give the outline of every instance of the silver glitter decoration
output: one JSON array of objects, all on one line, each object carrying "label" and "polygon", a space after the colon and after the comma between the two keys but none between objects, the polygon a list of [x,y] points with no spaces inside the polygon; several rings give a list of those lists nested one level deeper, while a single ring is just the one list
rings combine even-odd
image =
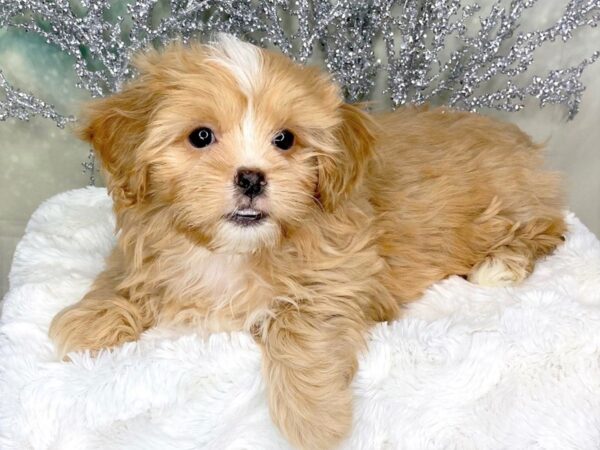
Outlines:
[{"label": "silver glitter decoration", "polygon": [[5,100],[0,102],[0,122],[12,117],[21,120],[27,121],[33,116],[41,116],[53,120],[59,128],[63,128],[69,122],[75,119],[71,116],[66,116],[62,115],[56,111],[53,105],[48,104],[34,96],[21,91],[11,86],[4,76],[0,70],[0,92],[4,92]]},{"label": "silver glitter decoration", "polygon": [[[378,76],[386,77],[385,92],[394,108],[402,104],[431,102],[473,111],[485,108],[513,111],[521,109],[527,97],[537,97],[541,107],[551,103],[566,105],[570,119],[577,113],[584,87],[580,81],[583,70],[600,56],[598,52],[571,68],[550,68],[546,75],[529,74],[536,50],[549,41],[568,40],[582,27],[595,27],[600,21],[600,0],[565,0],[562,17],[542,30],[525,31],[518,28],[524,12],[534,7],[538,0],[496,0],[485,11],[477,2],[464,6],[460,0],[264,0],[133,0],[126,2],[111,0],[0,0],[0,27],[11,27],[41,35],[46,41],[72,57],[79,85],[95,97],[118,91],[124,82],[135,74],[129,63],[133,54],[150,45],[158,47],[175,38],[187,41],[193,38],[204,39],[213,32],[224,31],[265,47],[274,47],[300,62],[322,61],[342,87],[348,101],[368,100],[375,93]],[[34,115],[50,118],[62,127],[74,118],[60,115],[51,105],[12,87],[0,73],[0,92],[6,94],[0,104],[0,121],[12,116],[24,120]],[[95,163],[92,158],[83,165],[94,177]]]},{"label": "silver glitter decoration", "polygon": [[89,185],[94,186],[96,179],[96,175],[99,170],[97,166],[96,161],[95,155],[93,149],[89,149],[87,161],[81,163],[83,169],[83,173],[89,173]]}]

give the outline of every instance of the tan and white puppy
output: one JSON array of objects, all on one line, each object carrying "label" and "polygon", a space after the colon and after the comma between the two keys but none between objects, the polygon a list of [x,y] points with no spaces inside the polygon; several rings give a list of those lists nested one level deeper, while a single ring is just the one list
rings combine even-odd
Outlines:
[{"label": "tan and white puppy", "polygon": [[82,349],[97,350],[137,339],[143,331],[156,325],[185,326],[206,332],[244,330],[252,332],[262,350],[272,418],[294,445],[308,449],[331,449],[348,433],[352,420],[351,383],[369,325],[399,318],[404,304],[417,299],[430,284],[456,273],[482,284],[501,285],[523,281],[538,258],[554,250],[565,230],[558,177],[542,170],[538,147],[514,126],[472,114],[441,109],[405,108],[393,113],[371,115],[343,101],[339,90],[326,74],[225,35],[209,45],[173,45],[160,52],[151,51],[138,57],[139,76],[116,95],[90,103],[80,124],[81,137],[92,143],[103,163],[118,222],[118,244],[90,292],[80,302],[62,311],[53,321],[50,332],[62,355]]}]

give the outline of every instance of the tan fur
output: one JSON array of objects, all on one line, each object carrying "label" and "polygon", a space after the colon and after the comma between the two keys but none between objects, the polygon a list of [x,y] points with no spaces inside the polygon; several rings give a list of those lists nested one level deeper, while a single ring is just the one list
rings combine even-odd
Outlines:
[{"label": "tan fur", "polygon": [[[118,244],[90,292],[78,303],[59,313],[49,330],[62,356],[74,350],[107,348],[138,337],[141,332],[157,324],[184,325],[204,332],[250,330],[262,347],[272,417],[293,444],[304,449],[331,449],[347,434],[352,420],[351,380],[357,368],[357,354],[365,348],[365,333],[374,322],[398,319],[405,303],[416,300],[429,285],[453,274],[492,284],[521,281],[531,270],[536,259],[554,250],[565,230],[558,177],[542,170],[538,147],[516,127],[476,115],[442,109],[410,108],[372,116],[342,101],[338,88],[316,69],[299,67],[281,56],[260,50],[262,77],[241,89],[227,65],[219,64],[210,47],[173,45],[161,53],[150,52],[137,59],[140,75],[119,94],[91,103],[81,126],[81,136],[92,143],[103,162],[120,230]],[[251,154],[268,177],[268,192],[255,201],[271,216],[265,224],[240,231],[223,218],[241,201],[231,183],[242,161],[240,154]],[[190,131],[201,125],[213,127],[219,141],[207,150],[192,149],[185,139]],[[272,135],[285,127],[298,136],[295,147],[284,154],[269,144]],[[243,140],[242,123],[252,119],[252,146]]]}]

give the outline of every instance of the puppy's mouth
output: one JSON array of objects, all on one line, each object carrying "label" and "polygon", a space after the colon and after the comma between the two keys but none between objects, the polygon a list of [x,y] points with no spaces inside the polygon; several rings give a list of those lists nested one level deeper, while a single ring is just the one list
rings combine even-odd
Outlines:
[{"label": "puppy's mouth", "polygon": [[252,208],[243,208],[235,211],[226,216],[227,220],[238,225],[243,226],[252,226],[257,225],[263,222],[268,216],[265,212]]}]

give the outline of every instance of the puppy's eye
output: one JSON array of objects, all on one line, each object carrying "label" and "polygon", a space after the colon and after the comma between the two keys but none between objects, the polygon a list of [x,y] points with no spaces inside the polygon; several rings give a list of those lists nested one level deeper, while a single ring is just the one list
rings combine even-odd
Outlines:
[{"label": "puppy's eye", "polygon": [[289,150],[293,146],[294,142],[294,134],[290,131],[285,129],[276,134],[272,141],[273,145],[281,150]]},{"label": "puppy's eye", "polygon": [[200,127],[191,132],[188,138],[191,145],[197,148],[202,148],[206,147],[211,144],[215,142],[215,137],[213,132],[210,128],[206,127]]}]

